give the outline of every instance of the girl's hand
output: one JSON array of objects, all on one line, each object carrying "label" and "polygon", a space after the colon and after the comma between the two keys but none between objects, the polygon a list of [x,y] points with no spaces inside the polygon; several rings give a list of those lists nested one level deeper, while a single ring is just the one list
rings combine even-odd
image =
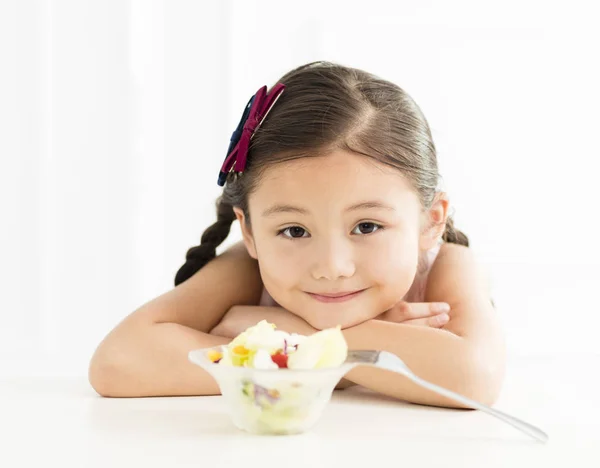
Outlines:
[{"label": "girl's hand", "polygon": [[425,326],[433,328],[441,328],[449,322],[450,305],[446,303],[409,303],[405,301],[401,301],[390,309],[376,318],[380,320],[410,325]]}]

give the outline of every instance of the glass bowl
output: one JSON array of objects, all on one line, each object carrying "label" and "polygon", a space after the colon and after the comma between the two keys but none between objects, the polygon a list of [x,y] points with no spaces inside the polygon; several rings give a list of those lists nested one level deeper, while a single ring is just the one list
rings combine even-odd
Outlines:
[{"label": "glass bowl", "polygon": [[255,434],[294,434],[301,433],[309,429],[318,421],[331,397],[334,389],[343,376],[354,366],[350,364],[344,364],[338,367],[302,370],[298,369],[278,369],[266,370],[243,367],[223,366],[213,363],[207,355],[210,350],[221,350],[217,347],[191,351],[188,356],[190,361],[207,371],[216,381],[226,402],[232,422],[240,429]]}]

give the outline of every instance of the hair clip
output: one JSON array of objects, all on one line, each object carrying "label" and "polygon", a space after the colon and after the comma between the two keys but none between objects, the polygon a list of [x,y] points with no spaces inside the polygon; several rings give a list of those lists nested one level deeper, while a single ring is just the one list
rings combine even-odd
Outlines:
[{"label": "hair clip", "polygon": [[250,142],[256,131],[262,124],[271,109],[285,88],[285,84],[277,83],[268,94],[266,85],[259,89],[256,94],[252,96],[245,108],[240,121],[237,127],[231,137],[227,155],[219,173],[218,182],[218,186],[224,186],[228,173],[234,171],[240,174],[245,170]]}]

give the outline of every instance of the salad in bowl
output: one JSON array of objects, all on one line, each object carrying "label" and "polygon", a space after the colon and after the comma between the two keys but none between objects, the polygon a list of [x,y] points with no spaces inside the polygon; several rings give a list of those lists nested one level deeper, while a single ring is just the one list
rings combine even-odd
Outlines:
[{"label": "salad in bowl", "polygon": [[216,380],[227,403],[233,423],[240,429],[257,434],[290,434],[304,432],[316,423],[328,402],[337,383],[352,366],[345,364],[348,348],[340,327],[323,330],[308,336],[286,333],[264,320],[240,333],[229,345],[191,351],[189,355],[190,361],[202,367]]}]

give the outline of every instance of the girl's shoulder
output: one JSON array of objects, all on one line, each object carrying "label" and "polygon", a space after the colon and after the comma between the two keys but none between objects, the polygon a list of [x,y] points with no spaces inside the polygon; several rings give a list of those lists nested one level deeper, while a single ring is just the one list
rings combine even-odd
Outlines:
[{"label": "girl's shoulder", "polygon": [[491,294],[491,276],[485,264],[479,261],[476,254],[471,247],[453,243],[445,243],[441,247],[439,252],[428,273],[428,284],[426,290],[427,302],[448,302],[452,299],[458,301],[462,298],[481,294],[485,297]]}]

